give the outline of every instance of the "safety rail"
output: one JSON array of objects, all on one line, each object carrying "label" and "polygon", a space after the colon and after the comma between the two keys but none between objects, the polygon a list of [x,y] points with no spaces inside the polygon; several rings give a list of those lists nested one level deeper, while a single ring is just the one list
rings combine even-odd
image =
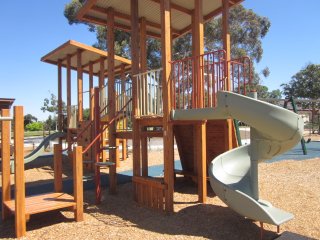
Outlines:
[{"label": "safety rail", "polygon": [[[216,107],[216,95],[218,91],[224,90],[228,90],[227,81],[227,77],[226,66],[229,70],[229,76],[231,85],[230,90],[244,95],[251,90],[252,80],[252,68],[250,58],[244,57],[226,62],[225,54],[225,50],[216,50],[218,51],[209,52],[199,56],[185,58],[183,59],[171,62],[171,74],[170,78],[172,86],[172,104],[174,109],[188,109],[195,108]],[[202,95],[202,100],[198,97]]]},{"label": "safety rail", "polygon": [[130,98],[128,102],[121,108],[111,120],[105,123],[101,131],[96,136],[88,145],[83,151],[82,153],[85,154],[97,141],[101,138],[102,134],[110,125],[111,124],[118,119],[119,115],[120,115],[122,110],[123,110],[132,102],[132,98]]},{"label": "safety rail", "polygon": [[163,114],[162,84],[161,79],[162,68],[157,69],[134,75],[136,79],[137,83],[137,91],[138,95],[137,99],[138,103],[138,116],[143,117],[141,116],[159,115]]},{"label": "safety rail", "polygon": [[126,95],[122,95],[117,97],[122,98],[121,101],[119,98],[117,102],[116,112],[118,115],[118,119],[116,129],[116,131],[131,131],[132,129],[132,97],[130,97]]},{"label": "safety rail", "polygon": [[249,57],[241,57],[243,58],[235,59],[229,61],[230,65],[229,69],[230,69],[231,90],[236,93],[240,94],[245,95],[252,90],[252,70],[251,61]]},{"label": "safety rail", "polygon": [[171,62],[171,71],[172,95],[172,103],[174,109],[182,109],[197,108],[199,104],[196,100],[198,94],[203,93],[203,107],[214,107],[216,104],[216,92],[225,89],[225,50],[218,50],[217,51],[209,52],[199,56],[185,58],[183,59]]}]

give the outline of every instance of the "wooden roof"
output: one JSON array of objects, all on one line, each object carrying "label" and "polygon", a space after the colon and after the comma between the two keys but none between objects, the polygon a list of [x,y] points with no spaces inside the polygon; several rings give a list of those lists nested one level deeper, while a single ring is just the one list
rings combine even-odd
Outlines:
[{"label": "wooden roof", "polygon": [[[91,61],[93,64],[93,71],[94,75],[99,75],[100,67],[100,61],[101,57],[105,59],[104,64],[104,68],[107,75],[108,67],[107,60],[108,56],[108,52],[77,42],[73,40],[68,41],[52,51],[41,58],[41,61],[56,65],[58,65],[58,61],[61,60],[62,62],[62,66],[66,67],[67,62],[66,60],[68,56],[71,56],[71,68],[75,70],[77,69],[77,51],[80,49],[82,52],[82,58],[81,62],[82,62],[83,71],[87,73],[89,72],[89,65]],[[125,64],[125,69],[128,70],[131,68],[131,60],[115,55],[114,59],[115,65],[115,73],[119,74],[121,69],[121,65]]]},{"label": "wooden roof", "polygon": [[5,109],[10,109],[12,105],[15,100],[16,99],[8,98],[0,98],[0,110]]},{"label": "wooden roof", "polygon": [[[130,16],[130,0],[87,0],[84,6],[78,12],[77,18],[82,21],[89,22],[100,25],[107,25],[106,10],[109,8],[113,8],[115,12],[115,28],[117,28],[126,31],[131,31]],[[192,14],[194,9],[194,0],[171,0],[171,20],[173,37],[175,38],[188,32],[191,31]],[[147,25],[147,34],[153,37],[160,38],[161,32],[160,5],[160,0],[139,0],[139,18],[145,17]],[[222,12],[222,0],[202,0],[202,9],[205,22],[218,15]],[[234,6],[244,0],[230,0],[230,6]]]}]

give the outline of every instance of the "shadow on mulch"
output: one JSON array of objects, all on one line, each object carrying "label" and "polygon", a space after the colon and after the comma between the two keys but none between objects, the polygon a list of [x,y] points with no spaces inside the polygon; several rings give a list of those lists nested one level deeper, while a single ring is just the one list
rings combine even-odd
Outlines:
[{"label": "shadow on mulch", "polygon": [[[208,239],[231,240],[251,240],[260,239],[260,228],[250,220],[244,218],[227,207],[218,206],[210,204],[195,204],[191,202],[192,205],[184,208],[173,214],[167,214],[143,207],[141,207],[134,202],[132,198],[131,186],[124,186],[125,190],[121,189],[117,195],[113,196],[106,194],[104,195],[105,199],[102,204],[95,206],[92,199],[89,200],[89,205],[85,211],[99,221],[108,226],[112,225],[119,228],[124,227],[134,227],[161,234],[165,234],[175,236],[181,235],[195,237],[203,237]],[[275,233],[276,227],[273,229],[265,229],[263,240],[271,240],[280,236]],[[194,192],[196,189],[192,187],[187,187],[183,190],[190,189],[186,193]],[[189,204],[188,200],[185,202],[180,202],[177,204]]]},{"label": "shadow on mulch", "polygon": [[[39,229],[57,224],[61,224],[63,222],[74,222],[74,218],[68,218],[58,211],[52,211],[54,212],[39,213],[41,214],[32,215],[26,226],[28,232],[29,231]],[[0,238],[15,238],[15,224],[14,219],[13,217],[3,222],[2,220],[0,223]]]}]

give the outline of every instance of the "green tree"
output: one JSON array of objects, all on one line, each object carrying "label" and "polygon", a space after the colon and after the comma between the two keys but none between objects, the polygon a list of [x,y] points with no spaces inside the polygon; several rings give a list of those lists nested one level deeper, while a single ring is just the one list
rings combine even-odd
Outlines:
[{"label": "green tree", "polygon": [[43,130],[43,123],[41,122],[31,122],[33,123],[28,123],[25,127],[26,130],[29,131],[38,131]]},{"label": "green tree", "polygon": [[24,117],[24,127],[26,127],[26,125],[32,123],[37,122],[37,118],[34,116],[30,114],[26,114]]},{"label": "green tree", "polygon": [[[282,89],[283,87],[283,92],[287,99],[288,98],[293,97],[297,99],[303,99],[307,100],[314,99],[320,99],[320,64],[314,64],[310,63],[293,76],[289,82],[290,83],[285,83],[281,84]],[[312,113],[312,121],[318,123],[319,127],[318,133],[320,133],[320,126],[317,114],[318,114],[320,105],[316,102],[309,101],[311,102],[304,102],[302,105],[303,108],[307,108],[311,109]]]}]

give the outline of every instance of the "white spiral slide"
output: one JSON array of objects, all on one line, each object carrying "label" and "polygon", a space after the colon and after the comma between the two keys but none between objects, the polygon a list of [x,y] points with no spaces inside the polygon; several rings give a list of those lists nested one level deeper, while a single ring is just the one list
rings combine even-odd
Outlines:
[{"label": "white spiral slide", "polygon": [[217,156],[211,163],[209,168],[210,182],[213,189],[217,196],[226,204],[236,212],[248,218],[265,223],[279,225],[293,218],[292,214],[284,211],[275,207],[270,203],[259,198],[258,181],[258,163],[270,159],[275,156],[285,152],[295,146],[301,139],[303,132],[303,120],[299,115],[280,107],[248,97],[229,92],[218,92],[218,106],[215,108],[211,108],[184,110],[176,110],[172,112],[172,120],[204,120],[233,118],[248,124],[251,128],[250,134],[251,144],[234,149]]}]

